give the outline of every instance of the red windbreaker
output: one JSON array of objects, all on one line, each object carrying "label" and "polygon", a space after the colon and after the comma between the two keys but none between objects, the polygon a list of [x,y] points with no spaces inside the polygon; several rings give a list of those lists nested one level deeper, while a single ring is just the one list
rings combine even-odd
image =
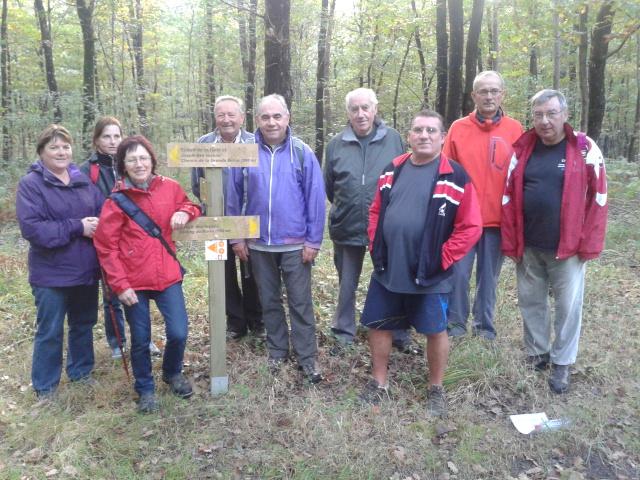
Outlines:
[{"label": "red windbreaker", "polygon": [[[581,259],[586,260],[598,257],[604,246],[608,206],[606,174],[602,153],[593,140],[580,133],[576,135],[570,125],[565,123],[565,133],[567,141],[565,168],[560,216],[560,238],[556,258],[562,260],[577,254]],[[503,254],[519,261],[522,257],[524,251],[523,178],[526,165],[532,153],[538,138],[534,129],[529,129],[514,145],[514,154],[512,158],[503,202],[501,230]]]},{"label": "red windbreaker", "polygon": [[[179,264],[167,251],[159,240],[150,236],[135,222],[111,199],[107,199],[103,207],[94,239],[94,243],[101,266],[106,274],[107,283],[117,296],[128,289],[161,291],[182,280],[182,275]],[[201,214],[199,207],[189,200],[179,183],[169,178],[157,175],[152,179],[148,190],[125,187],[124,182],[120,180],[116,185],[116,190],[123,191],[161,228],[163,237],[175,252],[175,246],[171,238],[170,219],[175,212],[182,211],[188,214],[191,221]]]}]

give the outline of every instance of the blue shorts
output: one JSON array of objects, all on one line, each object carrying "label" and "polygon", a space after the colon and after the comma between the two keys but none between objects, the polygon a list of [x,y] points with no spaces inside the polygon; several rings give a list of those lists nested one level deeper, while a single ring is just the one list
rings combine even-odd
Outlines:
[{"label": "blue shorts", "polygon": [[436,334],[446,330],[447,326],[448,298],[449,294],[436,293],[430,294],[411,294],[395,293],[388,290],[372,277],[370,283],[363,312],[360,320],[361,324],[369,328],[379,330],[388,330],[407,329],[412,325],[418,333],[427,335]]}]

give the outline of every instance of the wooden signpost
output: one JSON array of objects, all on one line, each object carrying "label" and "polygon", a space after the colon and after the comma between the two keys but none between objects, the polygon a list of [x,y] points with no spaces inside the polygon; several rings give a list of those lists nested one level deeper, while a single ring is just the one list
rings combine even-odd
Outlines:
[{"label": "wooden signpost", "polygon": [[[251,238],[259,238],[259,216],[224,216],[224,203],[222,181],[222,167],[253,167],[258,165],[258,147],[254,144],[204,143],[169,143],[167,147],[168,166],[173,167],[205,167],[205,181],[202,185],[201,191],[206,199],[207,216],[199,218],[187,224],[185,228],[173,234],[173,240],[221,240]],[[225,276],[224,263],[220,261],[208,261],[208,291],[210,334],[210,391],[214,396],[228,392],[228,376],[226,370],[226,329]]]}]

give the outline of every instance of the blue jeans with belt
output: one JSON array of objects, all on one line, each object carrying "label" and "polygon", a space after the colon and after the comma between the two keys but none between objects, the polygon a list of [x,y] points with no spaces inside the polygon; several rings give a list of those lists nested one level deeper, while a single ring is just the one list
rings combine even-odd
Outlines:
[{"label": "blue jeans with belt", "polygon": [[31,286],[37,309],[37,324],[34,342],[32,364],[32,383],[34,390],[40,393],[50,392],[56,389],[61,377],[63,356],[64,320],[66,315],[68,324],[68,339],[66,369],[68,378],[73,382],[89,375],[93,369],[94,363],[93,338],[93,328],[97,321],[98,301],[98,283],[90,285],[67,287],[45,287]]},{"label": "blue jeans with belt", "polygon": [[151,322],[149,306],[149,301],[154,300],[164,319],[165,325],[166,344],[164,350],[162,369],[164,378],[170,378],[182,372],[183,360],[188,332],[188,319],[181,282],[172,285],[163,291],[137,290],[138,303],[131,306],[124,306],[126,318],[130,326],[131,349],[131,363],[135,381],[134,388],[139,395],[151,393],[155,390],[149,346],[151,339]]}]

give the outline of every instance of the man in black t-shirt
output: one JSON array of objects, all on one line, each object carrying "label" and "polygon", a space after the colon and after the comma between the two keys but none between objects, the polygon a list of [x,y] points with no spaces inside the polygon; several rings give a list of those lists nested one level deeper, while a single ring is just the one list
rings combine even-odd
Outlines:
[{"label": "man in black t-shirt", "polygon": [[[606,226],[607,204],[606,174],[602,155],[596,144],[584,134],[575,132],[567,122],[568,112],[566,99],[562,93],[554,90],[541,90],[531,99],[534,128],[525,133],[514,145],[514,156],[511,163],[503,204],[501,232],[503,254],[517,261],[518,302],[524,322],[524,342],[528,355],[528,363],[537,370],[544,370],[550,362],[553,368],[548,384],[554,393],[568,392],[570,384],[570,367],[576,360],[580,336],[586,260],[596,258],[602,251]],[[549,289],[553,290],[555,318],[551,320],[548,295]],[[556,337],[551,341],[552,324]]]}]

